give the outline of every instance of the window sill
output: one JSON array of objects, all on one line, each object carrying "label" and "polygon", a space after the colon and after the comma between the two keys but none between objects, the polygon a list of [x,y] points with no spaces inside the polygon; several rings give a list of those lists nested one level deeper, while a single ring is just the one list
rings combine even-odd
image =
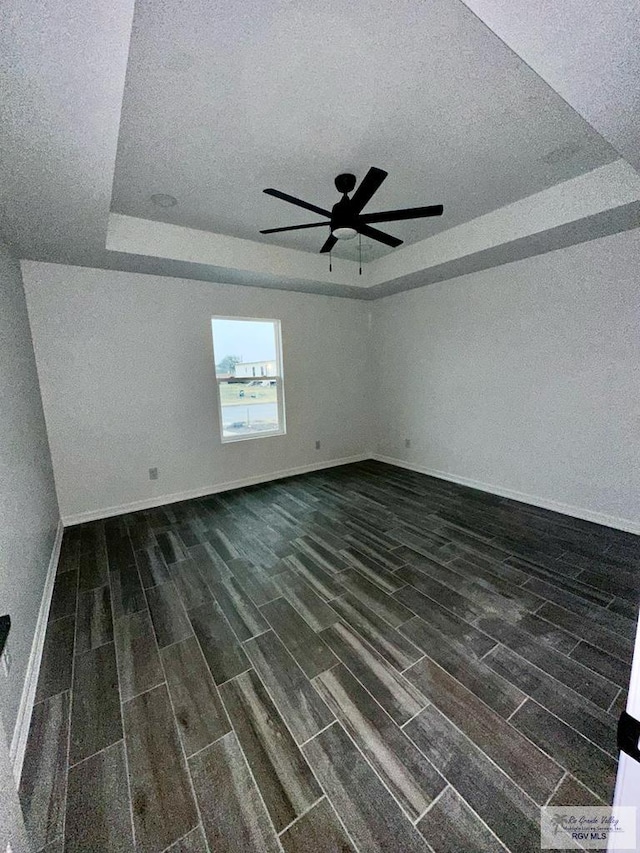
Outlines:
[{"label": "window sill", "polygon": [[267,431],[249,435],[242,435],[231,437],[221,437],[221,444],[227,444],[239,442],[286,435],[286,430],[279,430],[277,431]]}]

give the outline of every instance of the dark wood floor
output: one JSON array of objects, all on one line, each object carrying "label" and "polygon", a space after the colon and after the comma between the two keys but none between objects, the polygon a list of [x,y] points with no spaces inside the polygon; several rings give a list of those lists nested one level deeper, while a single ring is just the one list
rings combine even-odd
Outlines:
[{"label": "dark wood floor", "polygon": [[368,462],[70,528],[64,537],[21,787],[21,799],[36,851],[173,851],[282,851],[286,853],[414,851],[540,851],[539,806],[610,803],[616,770],[615,728],[628,682],[640,583],[639,538],[389,466]]}]

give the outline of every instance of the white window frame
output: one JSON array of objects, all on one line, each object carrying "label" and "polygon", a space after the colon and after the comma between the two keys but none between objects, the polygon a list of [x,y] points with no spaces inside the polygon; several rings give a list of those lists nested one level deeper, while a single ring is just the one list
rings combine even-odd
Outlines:
[{"label": "white window frame", "polygon": [[[210,332],[212,344],[214,374],[215,378],[220,438],[222,444],[286,435],[286,423],[284,391],[281,320],[273,318],[217,315],[212,315],[210,319]],[[276,351],[276,368],[277,372],[276,376],[253,377],[246,377],[247,383],[256,379],[267,379],[276,383],[277,408],[279,428],[275,430],[264,431],[249,435],[224,436],[223,418],[220,385],[226,381],[218,378],[215,356],[215,350],[213,324],[214,320],[221,320],[272,323],[274,327],[274,332]]]}]

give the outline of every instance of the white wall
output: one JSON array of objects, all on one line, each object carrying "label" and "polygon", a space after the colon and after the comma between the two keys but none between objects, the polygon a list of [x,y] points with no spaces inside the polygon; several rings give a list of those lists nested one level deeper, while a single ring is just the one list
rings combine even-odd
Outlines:
[{"label": "white wall", "polygon": [[10,614],[12,621],[9,643],[12,663],[8,679],[0,670],[0,707],[7,736],[11,735],[15,725],[33,640],[48,567],[54,543],[59,517],[50,456],[19,264],[0,243],[0,612]]},{"label": "white wall", "polygon": [[[378,376],[377,449],[380,454],[463,481],[472,480],[490,490],[520,493],[521,498],[590,517],[596,512],[603,523],[621,524],[640,533],[640,228],[382,299],[374,304],[374,341]],[[411,438],[411,449],[404,449],[404,439]]]},{"label": "white wall", "polygon": [[[22,267],[62,516],[66,521],[84,513],[103,513],[138,502],[202,490],[253,477],[265,477],[299,467],[352,457],[370,451],[369,395],[366,388],[368,349],[367,303],[355,300],[24,261]],[[281,318],[282,328],[287,435],[221,445],[220,441],[210,325],[211,315]],[[148,480],[148,468],[159,467],[159,481]],[[315,439],[321,440],[321,450],[315,451]]]},{"label": "white wall", "polygon": [[[310,465],[376,451],[384,457],[502,493],[640,532],[640,230],[633,230],[369,303],[319,296],[23,261],[23,270],[62,516],[108,512],[141,501],[166,498]],[[221,446],[214,388],[209,319],[216,314],[282,319],[288,435]],[[160,480],[148,481],[148,467],[160,468]],[[373,310],[372,334],[367,319]]]}]

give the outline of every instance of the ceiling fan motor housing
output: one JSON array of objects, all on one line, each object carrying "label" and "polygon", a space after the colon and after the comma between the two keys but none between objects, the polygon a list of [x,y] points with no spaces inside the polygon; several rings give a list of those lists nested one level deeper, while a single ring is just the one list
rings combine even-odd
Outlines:
[{"label": "ceiling fan motor housing", "polygon": [[[345,192],[342,199],[333,206],[331,216],[331,233],[339,239],[348,239],[354,237],[358,231],[358,216],[354,213],[351,201]],[[341,177],[353,177],[351,176],[338,176]],[[338,183],[338,179],[336,179],[336,186]]]}]

